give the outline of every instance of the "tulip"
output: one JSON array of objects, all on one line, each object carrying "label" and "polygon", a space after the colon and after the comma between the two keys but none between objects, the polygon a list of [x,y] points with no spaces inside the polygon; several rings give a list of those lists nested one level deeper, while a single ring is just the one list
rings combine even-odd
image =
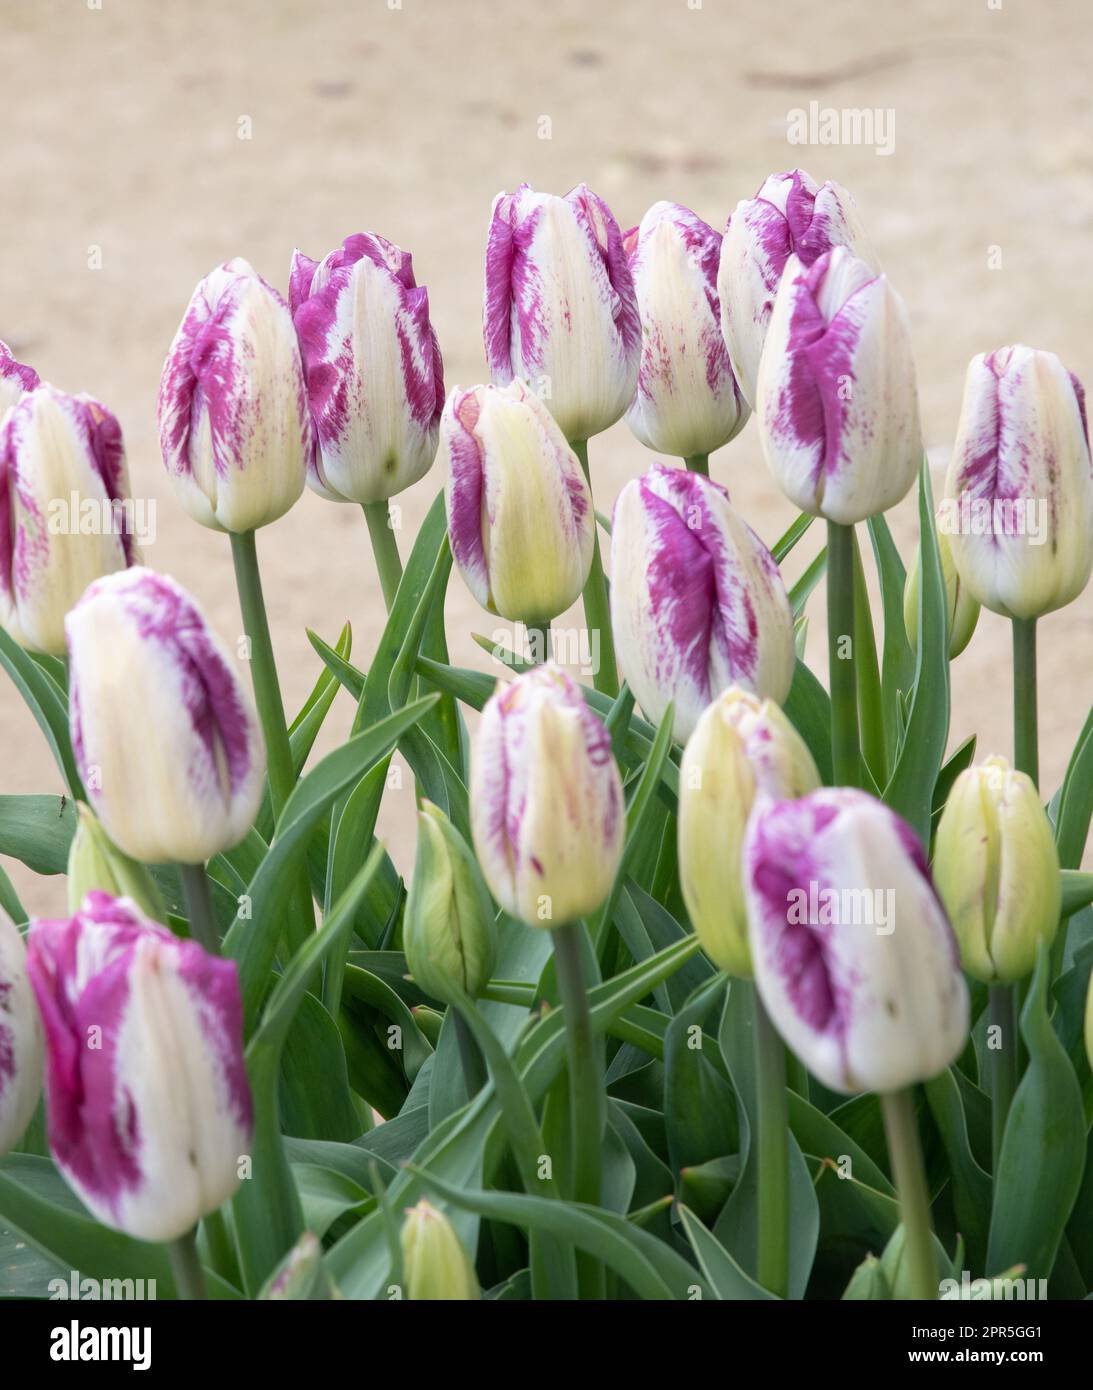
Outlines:
[{"label": "tulip", "polygon": [[480,1290],[474,1268],[449,1219],[423,1198],[406,1212],[401,1234],[401,1245],[407,1298],[411,1300],[476,1300],[480,1298]]},{"label": "tulip", "polygon": [[598,909],[611,888],[621,857],[625,825],[621,783],[606,728],[585,702],[576,683],[554,665],[536,667],[499,689],[485,705],[473,750],[470,787],[471,824],[475,849],[491,892],[506,912],[534,926],[559,927]]},{"label": "tulip", "polygon": [[641,319],[642,349],[636,394],[626,413],[626,421],[640,442],[659,453],[702,458],[731,440],[742,429],[750,413],[736,382],[721,329],[716,283],[721,247],[721,236],[687,208],[667,202],[658,202],[624,239]]},{"label": "tulip", "polygon": [[953,933],[931,882],[921,846],[913,831],[896,815],[867,794],[849,789],[818,790],[799,800],[778,802],[756,811],[745,840],[744,873],[751,951],[757,986],[769,1014],[789,1045],[824,1084],[838,1091],[892,1091],[932,1077],[957,1058],[967,1039],[969,1004]]},{"label": "tulip", "polygon": [[160,443],[164,462],[183,507],[193,519],[212,529],[241,534],[273,522],[289,510],[302,493],[312,442],[299,352],[286,302],[245,260],[237,257],[214,270],[198,284],[169,350],[161,377],[158,406]]},{"label": "tulip", "polygon": [[226,652],[190,595],[173,579],[136,567],[93,583],[65,621],[70,663],[70,716],[73,750],[90,801],[112,841],[127,855],[142,862],[196,864],[236,844],[252,825],[261,801],[266,763],[254,708]]},{"label": "tulip", "polygon": [[0,422],[10,406],[14,406],[26,392],[32,391],[40,385],[40,378],[34,369],[17,361],[6,343],[0,340]]},{"label": "tulip", "polygon": [[418,815],[418,839],[414,873],[407,898],[403,927],[403,949],[415,982],[433,998],[451,1003],[459,994],[478,997],[492,975],[496,957],[495,912],[478,865],[462,837],[437,807],[425,800]]},{"label": "tulip", "polygon": [[119,421],[102,405],[87,395],[71,396],[45,384],[26,393],[8,410],[0,427],[0,624],[21,646],[55,655],[64,654],[64,618],[90,582],[135,562],[137,550],[124,509],[130,490]]},{"label": "tulip", "polygon": [[756,416],[766,460],[780,488],[801,510],[848,526],[890,508],[904,498],[918,474],[922,451],[915,372],[906,309],[884,276],[840,245],[808,266],[796,256],[788,262],[771,316],[757,382]]},{"label": "tulip", "polygon": [[595,521],[590,491],[577,458],[542,402],[519,380],[506,387],[480,386],[465,391],[455,388],[444,410],[441,433],[447,467],[446,500],[452,553],[474,597],[484,607],[509,619],[537,627],[566,610],[580,595],[591,566]]},{"label": "tulip", "polygon": [[[952,660],[966,648],[976,627],[981,606],[970,594],[956,568],[948,535],[939,529],[936,535],[947,601],[949,634],[949,655]],[[919,546],[907,575],[904,593],[904,622],[911,648],[917,648],[918,634],[918,588],[921,552]]]},{"label": "tulip", "polygon": [[722,970],[747,978],[752,974],[742,876],[742,851],[746,827],[757,799],[793,799],[819,788],[820,777],[808,748],[778,706],[732,685],[706,708],[685,748],[680,768],[678,816],[678,855],[680,883],[690,919],[706,953]]},{"label": "tulip", "polygon": [[774,304],[787,263],[793,255],[807,268],[835,246],[845,246],[875,268],[879,268],[865,239],[853,201],[845,189],[830,180],[819,186],[806,172],[799,170],[769,176],[753,198],[739,202],[730,218],[723,241],[717,283],[722,328],[736,379],[748,404],[755,404],[759,366]]},{"label": "tulip", "polygon": [[1012,983],[1029,974],[1035,965],[1039,941],[1050,945],[1056,934],[1061,911],[1060,865],[1053,832],[1035,786],[1026,774],[1013,770],[1005,757],[990,757],[981,765],[964,770],[951,788],[937,831],[933,868],[935,882],[960,945],[964,968],[974,977],[989,984]]},{"label": "tulip", "polygon": [[968,368],[961,415],[946,484],[946,499],[954,561],[962,580],[976,600],[993,611],[1015,619],[1033,619],[1071,602],[1086,586],[1093,564],[1093,483],[1083,387],[1054,354],[1017,345],[975,357]]},{"label": "tulip", "polygon": [[499,194],[493,206],[486,251],[484,333],[487,360],[494,383],[505,385],[518,376],[529,383],[544,400],[568,440],[584,441],[609,427],[624,414],[634,395],[641,352],[641,324],[631,275],[618,226],[607,205],[583,183],[563,197],[536,193],[525,183],[513,194]]},{"label": "tulip", "polygon": [[43,1051],[42,1029],[27,970],[26,952],[21,934],[7,914],[0,908],[0,1156],[6,1154],[20,1141],[32,1118],[42,1089]]},{"label": "tulip", "polygon": [[322,1244],[316,1235],[308,1230],[302,1234],[260,1291],[257,1298],[263,1301],[323,1301],[340,1300],[341,1296],[331,1280],[324,1265]]},{"label": "tulip", "polygon": [[166,1241],[178,1239],[233,1194],[240,1181],[239,1160],[247,1151],[252,1131],[252,1104],[243,1058],[241,999],[235,963],[215,957],[144,918],[133,903],[94,891],[70,920],[35,922],[30,934],[27,966],[45,1028],[48,1141],[58,1168],[95,1217],[107,1225],[143,1240]]},{"label": "tulip", "polygon": [[130,899],[148,918],[167,925],[166,909],[155,881],[145,866],[127,856],[113,844],[89,807],[81,802],[77,804],[78,825],[70,846],[67,864],[67,892],[69,913],[76,914],[88,893],[97,890],[108,893],[112,897]]},{"label": "tulip", "polygon": [[793,619],[786,590],[773,557],[731,505],[725,489],[701,475],[657,464],[642,477],[627,484],[616,501],[612,533],[611,617],[620,666],[646,717],[657,724],[674,701],[674,737],[684,743],[694,731],[701,713],[722,690],[734,683],[759,696],[781,703],[789,692],[795,665]]},{"label": "tulip", "polygon": [[437,339],[430,320],[427,288],[416,284],[410,254],[376,234],[354,234],[317,262],[297,250],[291,261],[289,300],[302,355],[316,444],[308,479],[311,488],[329,500],[367,504],[383,502],[426,475],[436,455],[439,421],[444,401],[443,364]]}]

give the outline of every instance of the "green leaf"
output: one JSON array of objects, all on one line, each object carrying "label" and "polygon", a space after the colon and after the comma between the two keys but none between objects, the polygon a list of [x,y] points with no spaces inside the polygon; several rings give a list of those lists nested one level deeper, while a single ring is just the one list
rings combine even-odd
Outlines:
[{"label": "green leaf", "polygon": [[920,471],[919,510],[921,540],[919,578],[919,623],[914,688],[906,730],[893,775],[884,792],[884,801],[914,827],[924,846],[928,846],[934,789],[944,756],[948,735],[950,714],[947,598],[939,554],[929,474],[925,460]]},{"label": "green leaf", "polygon": [[798,657],[790,691],[783,707],[785,713],[809,748],[825,785],[830,785],[833,777],[831,747],[831,706],[829,694],[808,667]]},{"label": "green leaf", "polygon": [[52,795],[20,795],[16,796],[0,796],[0,854],[9,855],[19,860],[36,873],[45,875],[66,873],[69,848],[75,831],[77,818],[75,804],[71,799]]},{"label": "green leaf", "polygon": [[341,1037],[336,1024],[314,994],[306,994],[286,1039],[281,1065],[280,1088],[281,1124],[284,1132],[301,1137],[348,1142],[357,1137],[361,1128],[351,1097]]},{"label": "green leaf", "polygon": [[903,608],[906,572],[883,514],[877,514],[867,521],[881,590],[884,624],[882,670],[882,704],[887,767],[894,766],[900,742],[901,724],[899,706],[900,698],[911,691],[915,677],[915,654],[907,637]]},{"label": "green leaf", "polygon": [[810,527],[815,518],[805,513],[801,513],[771,548],[771,553],[776,562],[780,565],[784,558],[788,555]]},{"label": "green leaf", "polygon": [[991,1202],[991,1179],[972,1155],[961,1093],[952,1069],[947,1069],[924,1085],[926,1098],[942,1139],[948,1161],[958,1228],[965,1241],[971,1268],[978,1274],[986,1271]]},{"label": "green leaf", "polygon": [[778,1301],[773,1295],[745,1273],[731,1255],[688,1207],[679,1202],[676,1208],[684,1231],[691,1245],[699,1266],[709,1285],[715,1298],[722,1301]]},{"label": "green leaf", "polygon": [[1029,1278],[1049,1278],[1064,1230],[1080,1186],[1085,1162],[1086,1130],[1080,1088],[1071,1063],[1052,1028],[1047,1007],[1051,955],[1041,943],[1036,970],[1021,1015],[1021,1033],[1029,1055],[1028,1066],[1010,1106],[996,1174],[987,1259],[987,1274],[996,1274],[1018,1263],[1025,1265]]},{"label": "green leaf", "polygon": [[1081,863],[1093,810],[1093,710],[1091,710],[1071,756],[1060,792],[1056,823],[1056,839],[1061,867],[1065,869],[1078,869]]},{"label": "green leaf", "polygon": [[64,778],[70,797],[84,800],[84,793],[71,746],[67,702],[63,692],[40,665],[2,629],[0,629],[0,663],[8,672],[46,738],[58,766]]},{"label": "green leaf", "polygon": [[664,1039],[664,1118],[672,1172],[677,1175],[684,1169],[739,1151],[741,1144],[736,1098],[717,1046],[716,1027],[707,1031],[704,1026],[714,1008],[719,1010],[728,984],[724,976],[717,975],[703,982],[671,1020]]},{"label": "green leaf", "polygon": [[865,763],[877,785],[883,787],[886,783],[889,764],[887,755],[879,664],[868,590],[856,530],[853,534],[854,646],[854,668],[856,680],[861,746]]}]

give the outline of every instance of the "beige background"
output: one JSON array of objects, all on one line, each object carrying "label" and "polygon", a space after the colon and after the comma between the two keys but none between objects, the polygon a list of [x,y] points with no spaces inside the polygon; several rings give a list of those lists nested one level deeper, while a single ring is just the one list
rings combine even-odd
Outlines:
[{"label": "beige background", "polygon": [[[226,538],[192,524],[170,496],[157,451],[154,402],[162,359],[196,281],[219,261],[242,254],[284,291],[293,246],[319,257],[351,231],[377,230],[413,252],[419,281],[428,286],[450,387],[484,378],[480,317],[483,242],[492,196],[523,181],[561,193],[583,178],[609,201],[624,229],[660,197],[687,203],[715,226],[772,171],[800,166],[846,183],[913,321],[926,442],[942,466],[956,422],[966,362],[973,353],[1018,340],[1054,350],[1086,381],[1093,380],[1089,255],[1093,222],[1089,7],[1085,0],[826,0],[401,0],[243,0],[1,0],[0,82],[6,113],[0,204],[0,335],[59,387],[92,392],[117,411],[126,433],[134,493],[158,500],[158,538],[146,562],[175,574],[201,598],[221,634],[233,643],[240,628]],[[354,621],[356,661],[367,666],[383,611],[362,518],[309,494],[258,542],[288,705],[297,707],[318,672],[304,626],[332,637],[345,617]],[[1054,789],[1089,704],[1093,591],[1042,624],[1043,783]],[[989,613],[954,670],[954,740],[978,727],[981,752],[1010,751],[1008,625]],[[823,106],[892,108],[896,151],[886,158],[865,147],[794,148],[786,143],[786,113],[815,99]],[[792,516],[769,480],[752,424],[711,466],[760,534],[771,542]],[[0,791],[61,791],[31,718],[8,683],[0,686]],[[607,510],[620,486],[654,459],[620,424],[591,444],[597,503]],[[454,660],[486,667],[468,632],[492,627],[454,575],[447,608]],[[407,865],[413,839],[410,790],[389,796],[382,823],[400,863]],[[12,875],[32,911],[61,908],[62,880],[35,883],[17,864]],[[443,480],[435,473],[402,498],[411,529]],[[811,602],[810,660],[824,673],[822,599]],[[915,538],[914,510],[905,503],[891,518],[906,554]],[[352,706],[341,695],[330,718],[331,738],[347,728]],[[786,569],[791,581],[815,548],[803,546]],[[102,269],[88,269],[89,247],[101,247]],[[1001,248],[1002,268],[988,269],[989,247]],[[238,139],[241,117],[250,117],[252,139]]]}]

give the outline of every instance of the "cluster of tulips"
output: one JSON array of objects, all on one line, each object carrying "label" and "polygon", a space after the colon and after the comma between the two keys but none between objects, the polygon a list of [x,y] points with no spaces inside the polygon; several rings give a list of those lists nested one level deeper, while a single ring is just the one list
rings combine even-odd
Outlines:
[{"label": "cluster of tulips", "polygon": [[[658,202],[629,233],[585,185],[560,198],[522,188],[495,201],[486,245],[484,339],[491,383],[444,391],[440,348],[408,254],[376,234],[353,235],[320,261],[294,253],[286,300],[242,259],[217,268],[197,287],[166,358],[158,405],[163,462],[186,512],[230,537],[246,641],[232,654],[179,583],[140,564],[120,425],[100,402],[58,391],[0,347],[0,659],[49,740],[66,796],[0,798],[0,851],[69,880],[69,919],[31,922],[0,868],[0,1249],[33,1249],[19,1292],[42,1297],[50,1274],[156,1278],[178,1296],[301,1298],[721,1298],[990,1296],[1022,1276],[1063,1298],[1093,1290],[1092,877],[1080,869],[1093,803],[1093,722],[1084,728],[1062,787],[1046,804],[1037,784],[1036,619],[1078,597],[1093,568],[1093,481],[1082,387],[1052,353],[1010,346],[973,360],[940,509],[924,464],[908,321],[843,189],[796,171],[771,176],[718,233],[685,207]],[[388,618],[366,672],[353,663],[348,625],[333,644],[309,634],[322,665],[314,691],[293,721],[284,712],[262,593],[254,533],[291,509],[304,489],[363,507]],[[971,640],[981,605],[1013,621],[1014,765],[967,742],[949,754],[949,664]],[[772,479],[802,515],[768,548],[708,469],[753,414]],[[507,669],[501,682],[449,663],[442,608],[453,562],[481,608],[514,625],[512,647],[478,639]],[[621,489],[610,519],[596,512],[587,441],[623,417],[640,443],[666,457]],[[406,886],[374,831],[396,749],[410,766],[419,808],[416,861]],[[583,596],[594,681],[580,685],[552,660],[552,622]],[[403,557],[389,499],[425,477],[440,453],[447,481]],[[804,664],[805,605],[826,573],[831,691]],[[908,573],[882,517],[918,480],[920,543]],[[341,689],[357,706],[347,740],[307,771],[312,747]],[[790,588],[779,568],[816,517],[827,543]],[[870,540],[884,612],[879,653],[857,525]],[[111,524],[56,526],[56,500],[72,498]]]}]

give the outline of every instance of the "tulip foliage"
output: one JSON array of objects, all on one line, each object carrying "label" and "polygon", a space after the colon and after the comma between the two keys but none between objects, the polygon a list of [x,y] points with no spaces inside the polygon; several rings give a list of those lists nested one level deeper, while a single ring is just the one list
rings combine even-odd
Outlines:
[{"label": "tulip foliage", "polygon": [[[32,920],[0,866],[0,1296],[46,1297],[51,1278],[156,1279],[160,1296],[279,1299],[876,1299],[958,1297],[969,1281],[1036,1280],[1031,1297],[1087,1298],[1093,1291],[1093,875],[1081,871],[1093,806],[1093,713],[1058,790],[1038,784],[1036,618],[1076,598],[1093,566],[1093,487],[1082,389],[1053,354],[1015,346],[973,361],[945,494],[936,498],[923,460],[910,327],[844,189],[797,172],[772,175],[720,233],[688,209],[661,201],[628,233],[584,184],[562,199],[522,187],[495,202],[485,256],[485,381],[445,394],[440,349],[409,254],[375,233],[352,235],[319,261],[295,252],[284,296],[238,259],[201,281],[168,352],[158,401],[162,450],[181,508],[171,522],[228,533],[250,663],[238,659],[179,582],[144,566],[124,517],[129,488],[120,424],[98,401],[57,391],[0,345],[0,660],[56,762],[56,784],[39,795],[0,795],[0,851],[42,875],[68,874],[68,918]],[[316,614],[314,688],[299,711],[284,712],[263,601],[255,533],[291,508],[305,487],[363,509],[378,568],[369,599],[388,610],[379,644],[363,653]],[[974,638],[981,605],[1014,626],[1014,748],[950,747],[950,664]],[[734,450],[752,415],[775,488],[802,510],[783,536],[760,536],[731,501]],[[451,661],[443,606],[451,582],[514,632],[472,668]],[[634,471],[616,499],[602,497],[588,439],[626,418]],[[551,661],[551,622],[583,597],[591,680]],[[384,798],[416,797],[417,854],[391,853],[375,834]],[[826,685],[805,661],[805,623],[826,591],[830,658]],[[415,536],[391,530],[389,500],[415,483],[434,497]],[[104,529],[50,527],[51,501],[74,494],[98,503]],[[917,501],[918,547],[901,557],[883,511]]]}]

